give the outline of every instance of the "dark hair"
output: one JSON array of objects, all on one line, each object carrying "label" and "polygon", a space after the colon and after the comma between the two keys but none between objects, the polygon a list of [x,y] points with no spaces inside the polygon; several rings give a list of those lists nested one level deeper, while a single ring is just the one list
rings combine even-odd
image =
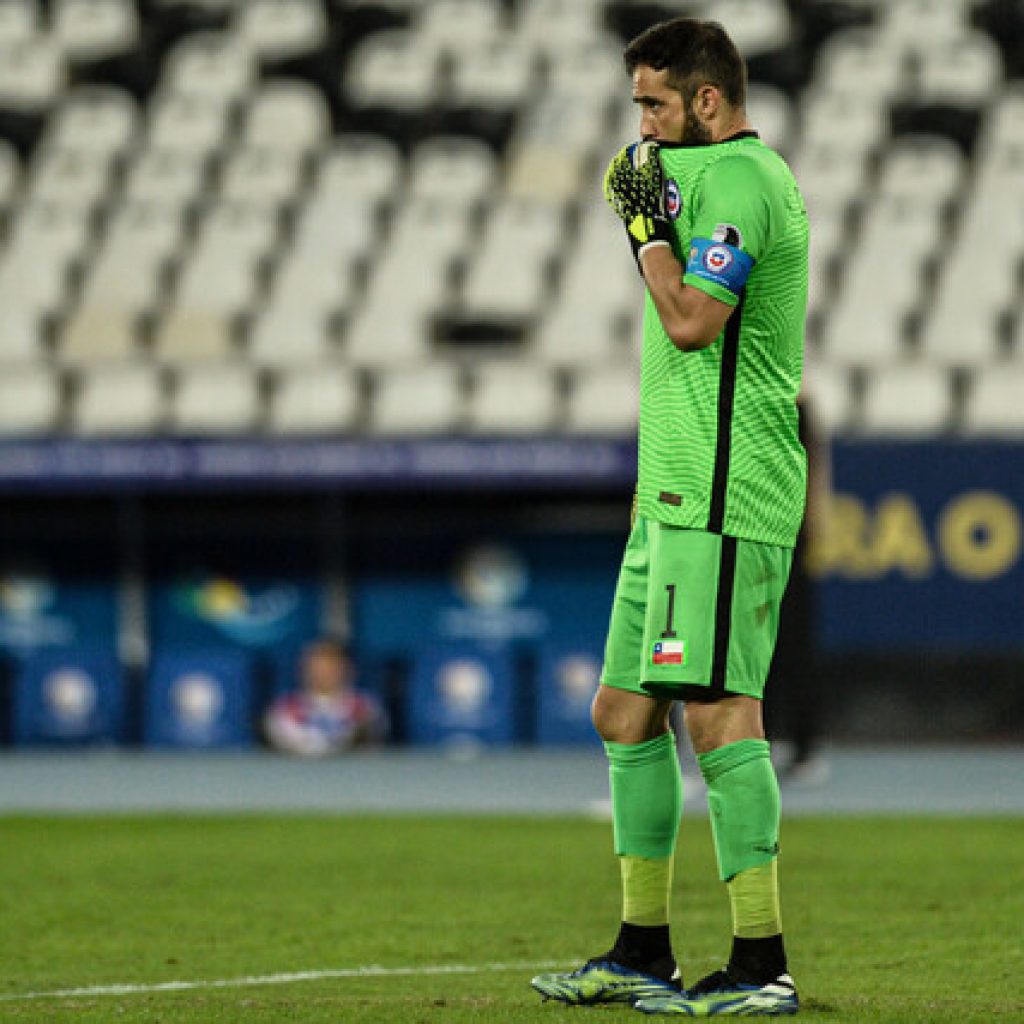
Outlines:
[{"label": "dark hair", "polygon": [[653,25],[631,41],[623,52],[627,71],[632,75],[638,66],[646,66],[658,71],[668,69],[668,84],[685,95],[694,91],[702,84],[709,83],[719,88],[729,103],[736,107],[744,106],[746,90],[746,66],[735,45],[718,22],[681,17]]}]

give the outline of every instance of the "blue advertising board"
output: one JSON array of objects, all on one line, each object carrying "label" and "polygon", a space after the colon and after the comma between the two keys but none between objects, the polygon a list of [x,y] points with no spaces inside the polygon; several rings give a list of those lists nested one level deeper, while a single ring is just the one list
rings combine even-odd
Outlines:
[{"label": "blue advertising board", "polygon": [[821,582],[822,642],[827,650],[850,653],[898,650],[940,654],[978,651],[1023,652],[1024,643],[1024,445],[972,442],[871,443],[846,441],[833,446],[833,494],[828,530],[809,555],[809,567]]}]

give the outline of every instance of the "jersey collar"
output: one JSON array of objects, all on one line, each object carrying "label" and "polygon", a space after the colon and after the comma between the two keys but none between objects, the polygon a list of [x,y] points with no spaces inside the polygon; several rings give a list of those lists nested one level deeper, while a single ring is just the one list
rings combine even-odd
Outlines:
[{"label": "jersey collar", "polygon": [[694,143],[678,143],[658,141],[658,148],[663,149],[690,148],[707,148],[711,146],[725,144],[748,139],[760,139],[759,133],[753,129],[743,129],[727,137],[704,146]]}]

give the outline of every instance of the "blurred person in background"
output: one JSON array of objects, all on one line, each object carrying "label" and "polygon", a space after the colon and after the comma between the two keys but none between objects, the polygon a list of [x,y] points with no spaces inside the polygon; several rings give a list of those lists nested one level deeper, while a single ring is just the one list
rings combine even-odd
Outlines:
[{"label": "blurred person in background", "polygon": [[306,647],[301,656],[299,689],[276,699],[265,714],[264,725],[267,738],[274,750],[304,756],[327,756],[383,740],[387,733],[387,723],[382,707],[374,697],[357,689],[355,667],[348,648],[334,640],[319,640]]},{"label": "blurred person in background", "polygon": [[[801,386],[808,279],[808,221],[802,197],[786,162],[762,143],[746,118],[746,64],[722,27],[714,22],[679,18],[653,26],[628,44],[624,55],[640,114],[641,142],[622,148],[605,173],[605,197],[624,225],[646,287],[640,400],[637,514],[627,543],[612,608],[602,676],[592,715],[608,756],[615,851],[619,858],[623,897],[621,926],[610,949],[571,973],[538,975],[532,985],[545,997],[572,1004],[629,1003],[644,1013],[688,1016],[793,1014],[799,1005],[783,942],[776,869],[781,799],[762,720],[762,699],[806,495],[806,457],[798,435],[797,396]],[[673,861],[682,808],[681,766],[668,716],[676,700],[685,701],[684,719],[705,783],[719,871],[732,907],[733,941],[727,964],[685,989],[673,953],[669,927]]]}]

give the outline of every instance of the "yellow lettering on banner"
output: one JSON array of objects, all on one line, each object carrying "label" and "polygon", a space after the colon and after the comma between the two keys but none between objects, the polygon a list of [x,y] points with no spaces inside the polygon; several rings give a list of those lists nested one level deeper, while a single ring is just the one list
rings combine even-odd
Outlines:
[{"label": "yellow lettering on banner", "polygon": [[977,491],[964,494],[955,499],[943,510],[938,523],[938,538],[944,559],[952,572],[976,580],[986,580],[1005,574],[1013,568],[1021,554],[1021,525],[1020,516],[1015,506],[1000,494],[987,491]]},{"label": "yellow lettering on banner", "polygon": [[871,556],[876,575],[881,576],[892,570],[898,570],[911,579],[927,577],[933,569],[935,560],[922,519],[916,505],[909,496],[899,493],[885,496],[881,501],[876,514]]},{"label": "yellow lettering on banner", "polygon": [[809,573],[814,576],[822,576],[834,573],[854,577],[868,575],[872,572],[868,546],[868,514],[864,503],[854,495],[836,493],[831,496],[822,529],[815,532],[808,547],[805,565]]}]

